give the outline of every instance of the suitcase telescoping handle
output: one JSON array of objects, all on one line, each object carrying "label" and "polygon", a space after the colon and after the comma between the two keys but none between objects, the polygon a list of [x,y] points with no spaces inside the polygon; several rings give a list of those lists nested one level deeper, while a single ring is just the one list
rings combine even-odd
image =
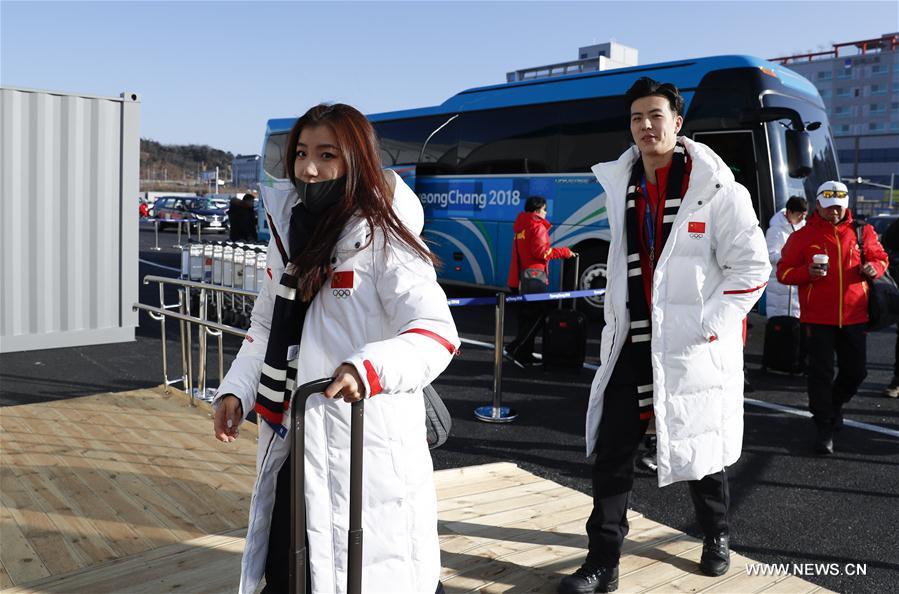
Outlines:
[{"label": "suitcase telescoping handle", "polygon": [[[289,574],[291,594],[305,594],[308,566],[306,540],[306,520],[304,478],[304,423],[305,403],[311,394],[322,393],[336,378],[323,378],[298,386],[291,397],[291,497],[290,508],[292,532],[291,537],[291,556]],[[351,469],[350,492],[350,520],[348,538],[348,559],[347,594],[361,594],[362,560],[362,548],[363,536],[361,523],[364,399],[352,403],[351,420]]]},{"label": "suitcase telescoping handle", "polygon": [[[578,289],[579,262],[580,254],[575,253],[572,259],[574,260],[573,285],[571,290],[574,291]],[[560,291],[565,292],[564,286],[565,274],[568,260],[562,260],[562,266],[560,284]],[[558,302],[558,309],[562,310],[563,306],[561,298]],[[571,307],[575,308],[575,299],[571,299]]]}]

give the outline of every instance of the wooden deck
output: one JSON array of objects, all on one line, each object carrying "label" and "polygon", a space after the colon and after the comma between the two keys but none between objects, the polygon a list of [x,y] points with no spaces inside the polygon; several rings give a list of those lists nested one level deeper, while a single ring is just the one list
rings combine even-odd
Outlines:
[{"label": "wooden deck", "polygon": [[[209,405],[191,408],[180,391],[168,396],[160,389],[102,394],[56,402],[1,408],[0,419],[0,590],[5,593],[101,593],[235,592],[255,466],[255,428],[246,424],[239,441],[222,445],[212,437]],[[578,567],[585,553],[584,522],[591,509],[590,497],[524,471],[509,462],[436,472],[444,584],[448,593],[554,592],[558,580]],[[697,573],[701,542],[631,512],[631,526],[621,563],[621,592],[768,592],[805,593],[826,591],[796,577],[748,577],[745,567],[751,560],[734,554],[730,573],[716,579]]]}]

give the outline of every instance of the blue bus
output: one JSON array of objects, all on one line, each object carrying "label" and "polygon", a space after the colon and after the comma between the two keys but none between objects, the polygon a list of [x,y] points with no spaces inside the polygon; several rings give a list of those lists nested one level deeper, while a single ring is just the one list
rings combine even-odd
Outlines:
[{"label": "blue bus", "polygon": [[[623,95],[639,76],[677,84],[687,102],[682,133],[713,148],[732,169],[738,181],[748,188],[763,228],[791,195],[812,198],[819,183],[839,177],[833,141],[823,102],[811,82],[783,66],[749,56],[718,56],[486,86],[462,91],[438,106],[369,115],[380,139],[382,164],[397,171],[418,195],[425,210],[425,237],[444,264],[438,274],[445,283],[504,289],[511,257],[512,223],[529,195],[546,197],[553,245],[566,245],[581,254],[578,288],[603,288],[605,281],[609,230],[605,212],[605,193],[589,170],[594,163],[615,159],[630,146],[629,109]],[[269,120],[263,151],[261,182],[263,199],[267,191],[288,191],[281,158],[287,134],[295,118]],[[599,313],[601,299],[584,302],[589,313]],[[551,281],[559,287],[559,266],[551,266]]]}]

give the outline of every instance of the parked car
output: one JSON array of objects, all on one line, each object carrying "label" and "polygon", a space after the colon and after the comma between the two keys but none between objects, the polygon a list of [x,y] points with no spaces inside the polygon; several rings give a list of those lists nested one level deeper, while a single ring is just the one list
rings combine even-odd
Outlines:
[{"label": "parked car", "polygon": [[154,216],[160,220],[159,228],[162,230],[173,225],[162,221],[173,221],[186,218],[199,220],[193,225],[194,229],[198,223],[204,231],[228,231],[227,205],[215,200],[203,197],[179,197],[170,196],[158,198],[154,206]]},{"label": "parked car", "polygon": [[878,236],[878,239],[882,238],[883,234],[887,229],[899,216],[896,214],[881,214],[876,216],[868,217],[866,222],[872,225]]}]

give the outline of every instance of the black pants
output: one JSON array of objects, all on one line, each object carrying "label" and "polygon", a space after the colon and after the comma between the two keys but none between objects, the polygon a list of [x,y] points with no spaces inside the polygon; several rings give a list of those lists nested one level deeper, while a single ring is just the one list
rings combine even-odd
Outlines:
[{"label": "black pants", "polygon": [[[808,359],[808,380],[809,408],[817,424],[825,426],[832,423],[844,404],[851,399],[866,376],[866,344],[865,323],[841,327],[815,324],[803,324],[803,330],[807,337]],[[834,354],[836,357],[838,372],[834,379]]]},{"label": "black pants", "polygon": [[531,355],[534,351],[534,347],[535,339],[542,329],[547,311],[547,307],[546,302],[522,302],[518,304],[518,326],[517,335],[514,340],[510,343],[508,350],[513,357],[519,354]]},{"label": "black pants", "polygon": [[[276,483],[276,494],[274,506],[272,512],[272,519],[268,542],[268,550],[264,572],[266,584],[261,594],[287,594],[289,590],[289,567],[291,550],[290,501],[291,492],[290,483],[290,468],[291,460],[288,456],[277,476]],[[311,592],[311,574],[307,566],[307,592]],[[308,537],[306,542],[308,554]]]},{"label": "black pants", "polygon": [[896,325],[897,333],[895,346],[894,369],[894,373],[893,371],[894,378],[899,378],[899,324]]},{"label": "black pants", "polygon": [[[623,542],[629,528],[626,517],[628,500],[634,478],[634,460],[641,440],[649,422],[640,420],[636,394],[636,384],[629,350],[626,346],[617,363],[605,395],[592,473],[594,507],[586,525],[589,542],[587,561],[597,565],[612,567],[618,564]],[[711,536],[728,531],[727,515],[729,506],[729,494],[726,469],[694,481],[687,481],[698,521],[705,535]]]}]

